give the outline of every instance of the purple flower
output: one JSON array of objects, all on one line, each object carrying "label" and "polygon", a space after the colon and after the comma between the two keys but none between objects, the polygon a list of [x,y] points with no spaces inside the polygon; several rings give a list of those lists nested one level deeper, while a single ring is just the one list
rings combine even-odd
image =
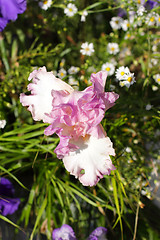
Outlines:
[{"label": "purple flower", "polygon": [[65,224],[60,228],[54,229],[52,233],[52,239],[55,240],[76,240],[76,237],[74,232],[72,228],[73,227],[68,226],[70,225]]},{"label": "purple flower", "polygon": [[20,14],[21,14],[26,10],[26,6],[27,4],[26,0],[0,0],[0,31],[1,31],[6,27],[7,23],[11,20],[15,21],[17,19],[17,15]]},{"label": "purple flower", "polygon": [[[77,240],[77,239],[73,230],[69,225],[65,224],[60,228],[54,229],[52,233],[52,239],[55,240]],[[107,230],[107,229],[103,227],[99,227],[97,228],[92,232],[88,238],[88,240],[107,240],[106,236]]]},{"label": "purple flower", "polygon": [[158,7],[158,4],[159,6],[158,1],[154,1],[148,0],[147,3],[146,1],[144,5],[146,9],[150,10],[154,8],[155,6],[156,8],[156,4]]},{"label": "purple flower", "polygon": [[20,203],[20,199],[18,198],[13,198],[14,194],[14,189],[12,183],[7,179],[2,177],[1,179],[0,177],[0,214],[4,216],[9,215],[7,214],[12,214],[17,210]]},{"label": "purple flower", "polygon": [[107,229],[104,227],[97,227],[90,235],[88,239],[86,240],[106,240],[107,238],[106,237]]}]

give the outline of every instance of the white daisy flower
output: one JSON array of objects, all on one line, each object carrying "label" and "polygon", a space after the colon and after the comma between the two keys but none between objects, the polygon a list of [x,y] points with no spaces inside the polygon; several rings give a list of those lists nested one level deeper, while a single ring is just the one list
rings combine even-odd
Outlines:
[{"label": "white daisy flower", "polygon": [[79,83],[73,76],[69,76],[68,83],[74,88],[72,89],[79,90]]},{"label": "white daisy flower", "polygon": [[67,73],[65,69],[63,68],[61,68],[58,73],[59,74],[57,74],[59,78],[63,79],[66,75]]},{"label": "white daisy flower", "polygon": [[107,71],[108,75],[109,76],[113,75],[115,70],[115,66],[111,63],[107,62],[103,64],[101,70],[103,71]]},{"label": "white daisy flower", "polygon": [[50,6],[51,8],[52,2],[52,0],[44,0],[40,2],[39,1],[39,5],[43,10],[47,10]]},{"label": "white daisy flower", "polygon": [[127,33],[126,34],[124,38],[125,39],[130,39],[131,38],[131,34],[129,32]]},{"label": "white daisy flower", "polygon": [[80,51],[82,54],[83,55],[91,56],[94,51],[94,48],[93,43],[90,43],[90,44],[87,42],[83,43],[81,46],[81,50]]},{"label": "white daisy flower", "polygon": [[123,81],[120,81],[119,84],[121,87],[124,87],[125,85]]},{"label": "white daisy flower", "polygon": [[153,76],[153,77],[156,83],[157,82],[160,86],[160,74],[157,74]]},{"label": "white daisy flower", "polygon": [[137,6],[140,6],[144,4],[145,0],[136,0]]},{"label": "white daisy flower", "polygon": [[154,85],[152,85],[152,89],[153,91],[157,91],[158,89],[158,87]]},{"label": "white daisy flower", "polygon": [[156,24],[157,16],[158,15],[154,12],[150,12],[146,18],[146,24],[147,22],[148,26],[152,26]]},{"label": "white daisy flower", "polygon": [[4,128],[6,124],[6,120],[0,120],[0,128],[3,129]]},{"label": "white daisy flower", "polygon": [[128,67],[121,66],[123,67],[119,67],[116,71],[116,77],[119,81],[120,80],[124,79],[124,76],[128,73],[130,73],[130,71]]},{"label": "white daisy flower", "polygon": [[77,12],[77,6],[76,8],[75,4],[69,3],[65,9],[64,8],[64,13],[69,17],[70,17],[74,16]]},{"label": "white daisy flower", "polygon": [[60,68],[63,68],[65,64],[65,59],[63,58],[60,63]]},{"label": "white daisy flower", "polygon": [[139,6],[139,7],[137,11],[137,15],[139,16],[143,16],[144,12],[146,12],[146,10],[144,6],[143,5]]},{"label": "white daisy flower", "polygon": [[151,110],[152,106],[151,104],[147,104],[145,108],[146,108],[147,111]]},{"label": "white daisy flower", "polygon": [[127,153],[131,153],[132,151],[133,150],[129,147],[126,147],[126,151]]},{"label": "white daisy flower", "polygon": [[121,24],[122,29],[125,31],[127,31],[131,24],[130,24],[129,20],[123,20]]},{"label": "white daisy flower", "polygon": [[115,67],[117,64],[117,60],[116,62],[115,58],[111,58],[110,61]]},{"label": "white daisy flower", "polygon": [[122,18],[120,17],[112,17],[111,22],[110,20],[110,24],[112,28],[112,29],[116,30],[121,28],[121,26]]},{"label": "white daisy flower", "polygon": [[152,46],[152,50],[153,52],[157,52],[157,45],[155,44]]},{"label": "white daisy flower", "polygon": [[88,14],[88,13],[85,9],[82,13],[81,17],[81,21],[84,22],[86,21],[86,17]]},{"label": "white daisy flower", "polygon": [[119,51],[119,47],[117,43],[108,43],[107,47],[107,51],[111,54],[116,55]]},{"label": "white daisy flower", "polygon": [[149,61],[151,61],[151,67],[153,65],[154,66],[158,64],[158,59],[154,58],[153,58]]},{"label": "white daisy flower", "polygon": [[124,84],[128,89],[135,81],[134,73],[127,73],[126,75],[125,73],[123,84],[124,82]]},{"label": "white daisy flower", "polygon": [[156,25],[159,26],[160,26],[160,15],[157,14],[156,19]]},{"label": "white daisy flower", "polygon": [[72,66],[68,69],[68,73],[71,74],[76,74],[79,70],[79,68],[77,67]]},{"label": "white daisy flower", "polygon": [[119,68],[116,70],[116,78],[120,81],[120,85],[121,87],[125,86],[129,88],[135,81],[134,73],[131,73],[128,67],[125,67],[123,66]]}]

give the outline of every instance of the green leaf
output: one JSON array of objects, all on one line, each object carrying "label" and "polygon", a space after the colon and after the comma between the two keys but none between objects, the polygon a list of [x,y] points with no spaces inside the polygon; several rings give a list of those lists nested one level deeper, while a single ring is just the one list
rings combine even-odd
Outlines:
[{"label": "green leaf", "polygon": [[32,232],[29,240],[33,240],[34,235],[37,227],[40,221],[42,215],[46,207],[47,203],[47,198],[46,196],[43,202],[41,207],[38,212],[38,216],[37,216],[35,224]]}]

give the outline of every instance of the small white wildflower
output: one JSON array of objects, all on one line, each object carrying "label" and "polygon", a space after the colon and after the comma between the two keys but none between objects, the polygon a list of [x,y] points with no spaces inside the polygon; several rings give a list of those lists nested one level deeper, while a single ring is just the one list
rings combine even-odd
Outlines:
[{"label": "small white wildflower", "polygon": [[108,43],[107,47],[107,51],[111,54],[116,55],[119,51],[119,47],[117,43]]},{"label": "small white wildflower", "polygon": [[135,1],[137,5],[138,6],[142,6],[140,5],[144,4],[145,0],[137,0]]},{"label": "small white wildflower", "polygon": [[86,17],[88,14],[88,13],[85,9],[82,13],[81,17],[81,21],[84,22],[86,21]]},{"label": "small white wildflower", "polygon": [[121,24],[122,29],[125,31],[127,31],[130,26],[130,22],[127,20],[123,20]]},{"label": "small white wildflower", "polygon": [[145,108],[146,108],[147,111],[151,110],[152,106],[153,105],[147,104]]},{"label": "small white wildflower", "polygon": [[57,72],[58,71],[54,70],[52,72],[54,76],[57,76]]},{"label": "small white wildflower", "polygon": [[157,14],[154,12],[150,12],[146,18],[146,23],[149,25],[147,26],[152,26],[156,24]]},{"label": "small white wildflower", "polygon": [[74,16],[77,12],[77,6],[76,8],[75,4],[69,3],[65,9],[64,8],[64,13],[69,17],[70,17]]},{"label": "small white wildflower", "polygon": [[4,128],[6,124],[6,120],[0,120],[0,128]]},{"label": "small white wildflower", "polygon": [[81,50],[80,51],[82,54],[83,55],[91,56],[94,51],[94,48],[93,43],[90,43],[90,44],[87,42],[83,43],[81,46]]},{"label": "small white wildflower", "polygon": [[63,68],[65,64],[65,60],[64,57],[61,61],[59,66],[61,67],[59,68]]},{"label": "small white wildflower", "polygon": [[40,2],[39,1],[39,6],[44,10],[46,10],[51,6],[52,2],[52,0],[44,0]]},{"label": "small white wildflower", "polygon": [[150,60],[152,65],[154,65],[154,66],[158,64],[158,59],[154,58],[153,58]]},{"label": "small white wildflower", "polygon": [[157,74],[153,76],[153,77],[156,83],[157,82],[160,86],[160,74]]},{"label": "small white wildflower", "polygon": [[73,76],[69,76],[68,82],[75,90],[79,90],[79,83]]},{"label": "small white wildflower", "polygon": [[115,58],[111,58],[110,61],[115,67],[117,64],[117,60],[116,62]]},{"label": "small white wildflower", "polygon": [[124,80],[126,81],[123,81],[125,85],[125,86],[129,88],[135,81],[134,73],[128,73],[124,76]]},{"label": "small white wildflower", "polygon": [[64,68],[61,68],[58,73],[59,74],[57,74],[60,79],[61,77],[61,79],[65,77],[67,72],[66,71]]},{"label": "small white wildflower", "polygon": [[152,85],[152,89],[153,91],[157,91],[158,89],[158,87],[154,85]]},{"label": "small white wildflower", "polygon": [[121,26],[122,18],[120,17],[112,17],[111,22],[110,20],[110,24],[112,28],[112,29],[116,30],[121,28]]},{"label": "small white wildflower", "polygon": [[160,26],[160,15],[157,14],[156,19],[156,25],[159,26]]},{"label": "small white wildflower", "polygon": [[157,52],[157,45],[155,44],[152,46],[152,50],[153,52]]},{"label": "small white wildflower", "polygon": [[115,66],[111,63],[107,62],[103,64],[101,70],[103,71],[107,71],[108,75],[109,76],[113,75],[115,70]]},{"label": "small white wildflower", "polygon": [[79,68],[77,67],[72,66],[68,69],[68,73],[71,74],[76,74],[79,70]]},{"label": "small white wildflower", "polygon": [[127,153],[131,153],[132,151],[133,150],[129,147],[126,147],[126,151]]},{"label": "small white wildflower", "polygon": [[124,87],[125,85],[123,81],[120,81],[119,84],[121,87]]},{"label": "small white wildflower", "polygon": [[144,12],[146,12],[146,10],[144,6],[143,5],[139,6],[139,7],[137,11],[137,15],[139,16],[143,16]]},{"label": "small white wildflower", "polygon": [[127,32],[124,38],[125,39],[130,39],[131,38],[131,34],[128,32]]},{"label": "small white wildflower", "polygon": [[124,79],[124,76],[131,71],[129,69],[128,67],[121,66],[123,67],[119,67],[116,71],[116,77],[119,81],[120,80]]},{"label": "small white wildflower", "polygon": [[129,88],[135,81],[134,73],[131,73],[128,67],[125,67],[123,66],[119,68],[116,70],[116,77],[120,82],[120,86],[122,86],[120,87],[125,86]]}]

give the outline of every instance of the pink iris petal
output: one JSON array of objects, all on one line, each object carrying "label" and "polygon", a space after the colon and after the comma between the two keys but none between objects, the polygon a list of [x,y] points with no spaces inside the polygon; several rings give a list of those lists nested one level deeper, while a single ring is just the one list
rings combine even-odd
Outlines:
[{"label": "pink iris petal", "polygon": [[[79,91],[75,91],[68,95],[65,91],[58,91],[52,90],[52,94],[53,98],[52,105],[53,107],[51,113],[47,115],[48,117],[47,121],[52,125],[45,129],[45,135],[51,135],[54,133],[58,134],[59,137],[63,139],[66,137],[68,144],[63,146],[64,141],[60,141],[60,143],[55,151],[58,158],[62,157],[64,152],[69,153],[69,147],[68,149],[71,137],[75,142],[80,137],[85,137],[86,134],[88,134],[98,138],[101,137],[101,132],[105,133],[99,126],[99,125],[103,118],[106,110],[114,105],[119,95],[112,92],[104,92],[104,88],[106,79],[106,72],[99,72],[99,73],[91,75],[93,85],[80,92]],[[71,145],[72,151],[74,150],[73,145]],[[61,149],[65,150],[61,154]]]},{"label": "pink iris petal", "polygon": [[71,175],[73,175],[85,186],[92,186],[96,185],[99,180],[105,175],[109,175],[112,170],[116,170],[110,158],[110,155],[114,156],[115,154],[114,148],[112,147],[112,143],[108,136],[107,137],[97,138],[86,134],[85,138],[81,137],[75,142],[74,140],[74,144],[79,147],[78,148],[78,149],[74,151],[70,151],[68,154],[64,156],[63,160],[65,168],[69,171]]},{"label": "pink iris petal", "polygon": [[23,106],[28,106],[28,109],[31,113],[34,120],[37,121],[43,120],[44,122],[48,122],[48,118],[47,114],[51,113],[52,107],[52,102],[53,98],[52,94],[52,90],[57,90],[62,91],[62,90],[67,94],[71,93],[73,90],[73,88],[62,80],[55,77],[52,72],[47,72],[45,67],[43,67],[36,70],[34,70],[30,75],[28,79],[29,81],[32,79],[34,80],[28,86],[28,90],[31,91],[31,95],[25,95],[23,92],[20,96],[20,102],[21,102]]},{"label": "pink iris petal", "polygon": [[100,124],[99,125],[105,114],[105,110],[113,106],[115,101],[118,97],[118,95],[114,93],[110,92],[105,93],[104,89],[106,74],[102,72],[94,75],[95,79],[99,75],[99,86],[99,90],[95,90],[98,88],[95,86],[91,86],[87,88],[81,92],[75,91],[70,94],[67,94],[63,91],[56,91],[52,90],[53,100],[52,102],[53,108],[50,114],[48,114],[48,121],[52,124],[44,130],[46,135],[51,135],[55,132],[60,138],[60,142],[55,151],[58,158],[62,158],[69,154],[69,152],[75,152],[79,147],[76,143],[80,137],[85,137],[86,134],[91,135],[97,138],[105,137],[105,132]]}]

